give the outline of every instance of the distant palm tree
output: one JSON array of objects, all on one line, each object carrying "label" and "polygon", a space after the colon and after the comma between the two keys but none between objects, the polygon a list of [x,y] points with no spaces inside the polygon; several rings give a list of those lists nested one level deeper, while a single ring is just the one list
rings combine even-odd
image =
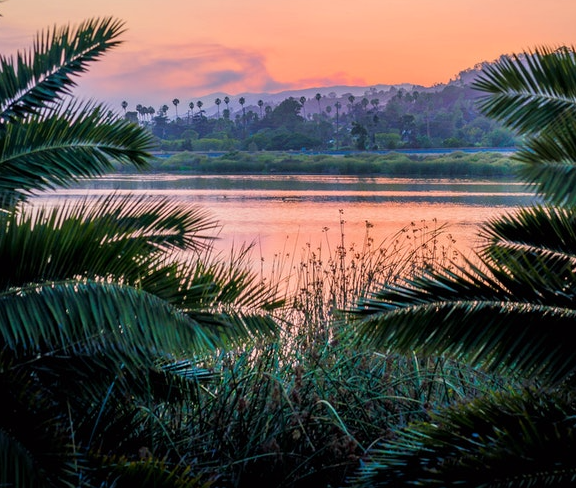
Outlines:
[{"label": "distant palm tree", "polygon": [[190,117],[193,118],[193,115],[195,104],[193,101],[189,103],[190,113]]},{"label": "distant palm tree", "polygon": [[321,95],[322,94],[318,93],[315,96],[316,101],[317,99],[319,114],[321,113],[321,109],[320,105]]},{"label": "distant palm tree", "polygon": [[202,110],[203,102],[200,100],[199,99],[196,103],[196,107],[197,106],[199,110],[199,115],[201,119],[202,117]]},{"label": "distant palm tree", "polygon": [[225,96],[223,100],[226,106],[226,109],[229,110],[229,106],[230,98],[227,96]]},{"label": "distant palm tree", "polygon": [[348,99],[349,103],[349,112],[351,112],[352,111],[355,99],[356,98],[352,95],[349,95]]},{"label": "distant palm tree", "polygon": [[262,120],[262,108],[264,104],[263,100],[258,100],[258,102],[257,103],[260,109],[260,117]]},{"label": "distant palm tree", "polygon": [[305,113],[304,105],[306,101],[306,97],[302,96],[301,96],[299,100],[302,107],[303,113],[304,118],[306,118]]},{"label": "distant palm tree", "polygon": [[378,98],[375,98],[370,101],[370,103],[374,108],[376,112],[379,105],[379,101],[380,102]]},{"label": "distant palm tree", "polygon": [[245,99],[244,97],[240,97],[238,101],[242,108],[242,121],[243,125],[244,137],[246,134],[246,117],[244,105],[245,103]]},{"label": "distant palm tree", "polygon": [[122,101],[121,104],[121,106],[124,112],[124,114],[126,114],[126,110],[128,106],[128,105],[127,101]]},{"label": "distant palm tree", "polygon": [[220,98],[216,98],[215,101],[215,103],[217,107],[217,114],[218,120],[220,117],[220,108],[219,108],[221,103],[221,99]]},{"label": "distant palm tree", "polygon": [[370,102],[369,101],[367,98],[363,98],[361,101],[361,104],[364,109],[365,111]]},{"label": "distant palm tree", "polygon": [[336,148],[338,151],[339,145],[339,112],[342,105],[338,100],[335,104],[336,112]]},{"label": "distant palm tree", "polygon": [[176,113],[176,119],[178,119],[178,112],[177,107],[180,102],[180,100],[176,98],[171,102],[174,104]]}]

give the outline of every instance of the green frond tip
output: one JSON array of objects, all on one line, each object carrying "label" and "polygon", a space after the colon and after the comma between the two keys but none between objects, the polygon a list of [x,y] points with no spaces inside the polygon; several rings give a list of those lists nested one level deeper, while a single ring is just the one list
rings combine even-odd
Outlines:
[{"label": "green frond tip", "polygon": [[5,292],[0,297],[0,339],[6,348],[16,356],[31,356],[58,351],[62,354],[108,354],[123,362],[136,365],[152,363],[156,357],[170,356],[176,359],[213,349],[219,345],[217,337],[202,327],[187,315],[155,296],[130,287],[113,284],[89,282],[64,282],[41,285],[32,285],[26,288]]},{"label": "green frond tip", "polygon": [[557,384],[572,376],[576,371],[576,351],[565,338],[566,330],[570,330],[576,318],[576,310],[558,307],[510,301],[466,300],[455,299],[426,303],[415,303],[383,311],[380,303],[375,303],[372,311],[370,303],[366,304],[365,313],[369,315],[359,323],[359,334],[364,344],[368,343],[376,348],[408,353],[415,350],[422,354],[445,355],[500,374],[513,374],[528,378],[540,378],[551,384]]},{"label": "green frond tip", "polygon": [[59,186],[68,186],[80,179],[100,176],[114,169],[114,163],[134,166],[140,170],[149,167],[150,151],[152,147],[152,135],[144,129],[119,118],[110,118],[104,106],[96,104],[72,101],[47,115],[43,112],[20,123],[7,124],[0,134],[0,193],[5,199],[8,194],[15,199],[24,199],[35,191],[53,189]]},{"label": "green frond tip", "polygon": [[63,95],[69,94],[76,83],[74,77],[86,72],[89,64],[99,59],[106,51],[117,46],[121,41],[117,38],[124,32],[124,23],[111,17],[87,20],[76,27],[67,26],[50,28],[38,34],[31,49],[19,52],[13,57],[0,56],[0,119],[8,123],[20,121],[44,108],[49,108],[59,101]]},{"label": "green frond tip", "polygon": [[424,486],[470,486],[472,481],[474,486],[571,486],[576,478],[576,462],[573,455],[576,444],[575,426],[576,411],[574,403],[561,395],[530,391],[519,393],[495,393],[468,403],[446,408],[432,414],[431,422],[415,424],[400,432],[395,440],[380,444],[367,453],[366,459],[349,485],[353,487]]}]

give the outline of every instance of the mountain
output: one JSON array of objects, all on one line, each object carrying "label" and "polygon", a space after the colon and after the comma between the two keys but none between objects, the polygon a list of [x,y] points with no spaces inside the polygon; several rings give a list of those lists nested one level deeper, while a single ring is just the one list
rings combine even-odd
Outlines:
[{"label": "mountain", "polygon": [[[347,99],[351,95],[359,100],[365,97],[369,99],[376,98],[385,98],[387,93],[402,89],[409,91],[415,90],[424,91],[437,91],[443,86],[425,87],[407,83],[392,85],[382,84],[367,86],[338,85],[289,90],[273,93],[242,93],[234,96],[224,93],[215,93],[201,97],[206,115],[211,116],[217,112],[217,107],[214,101],[217,97],[223,100],[226,95],[230,98],[229,108],[232,114],[242,111],[238,99],[243,96],[245,100],[244,110],[259,110],[257,104],[258,100],[262,100],[265,105],[275,106],[291,96],[298,100],[302,97],[307,98],[306,106],[317,106],[316,94],[320,93],[322,97],[321,104],[333,103],[338,99],[344,99],[343,103],[348,103]],[[224,107],[223,103],[219,109]]]}]

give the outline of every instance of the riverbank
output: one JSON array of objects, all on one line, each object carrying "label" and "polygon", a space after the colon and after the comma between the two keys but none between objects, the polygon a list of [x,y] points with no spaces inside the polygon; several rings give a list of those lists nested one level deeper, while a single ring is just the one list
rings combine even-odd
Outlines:
[{"label": "riverbank", "polygon": [[514,176],[519,163],[512,159],[512,152],[503,149],[502,152],[492,151],[472,151],[458,150],[443,153],[427,152],[348,153],[344,154],[336,153],[332,154],[326,153],[315,154],[303,152],[250,152],[234,151],[215,156],[204,153],[184,152],[176,153],[162,157],[156,156],[151,162],[153,171],[199,174],[280,174],[363,175],[421,177],[489,177]]}]

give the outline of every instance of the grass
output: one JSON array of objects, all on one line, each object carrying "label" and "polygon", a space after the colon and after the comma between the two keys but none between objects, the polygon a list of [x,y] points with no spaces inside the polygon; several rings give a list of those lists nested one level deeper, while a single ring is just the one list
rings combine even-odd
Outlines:
[{"label": "grass", "polygon": [[271,274],[262,280],[276,282],[287,298],[287,306],[277,318],[285,327],[279,340],[198,360],[210,379],[198,386],[197,399],[180,418],[179,436],[173,443],[182,463],[192,468],[206,486],[233,487],[263,486],[284,487],[341,487],[359,465],[368,448],[381,439],[392,437],[396,429],[407,425],[410,421],[427,419],[430,409],[503,387],[500,380],[443,358],[392,355],[355,347],[356,334],[346,319],[346,310],[361,296],[382,284],[438,266],[454,266],[460,257],[452,237],[433,222],[412,223],[383,243],[373,243],[368,222],[364,242],[359,250],[345,243],[344,220],[341,213],[341,234],[339,242],[305,243],[299,257],[283,251],[274,256]]},{"label": "grass", "polygon": [[200,174],[239,174],[243,173],[262,174],[278,173],[283,174],[383,175],[390,176],[480,176],[513,176],[518,165],[505,153],[486,152],[468,153],[458,151],[436,155],[418,155],[393,152],[383,154],[375,153],[356,153],[344,155],[316,154],[309,154],[294,152],[249,152],[233,151],[217,157],[199,153],[181,152],[166,158],[158,158],[152,162],[154,170],[165,172],[178,172]]}]

